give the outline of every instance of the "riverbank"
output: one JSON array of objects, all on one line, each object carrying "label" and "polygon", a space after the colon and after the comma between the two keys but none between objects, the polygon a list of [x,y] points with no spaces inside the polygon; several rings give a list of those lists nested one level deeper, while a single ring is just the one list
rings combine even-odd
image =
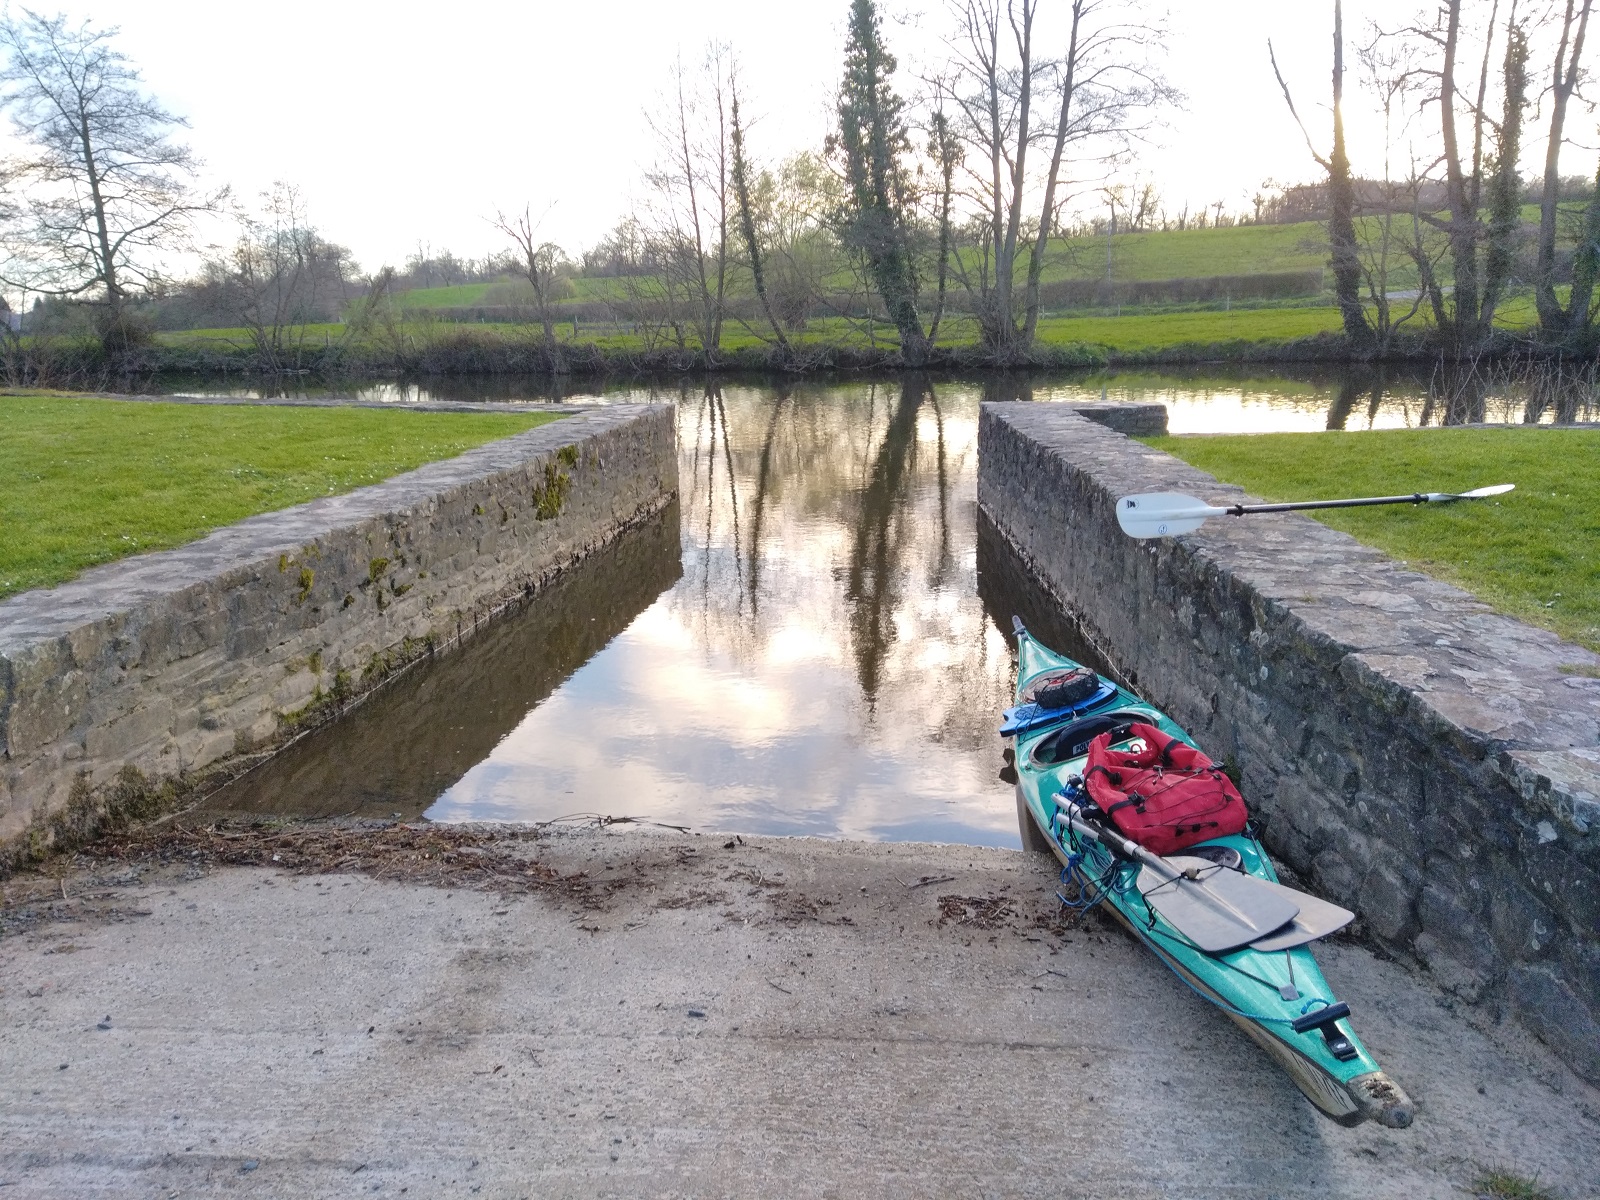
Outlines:
[{"label": "riverbank", "polygon": [[1146,442],[1268,502],[1404,494],[1416,491],[1460,491],[1502,482],[1516,483],[1515,492],[1480,503],[1334,510],[1306,514],[1400,560],[1402,564],[1457,586],[1502,612],[1600,653],[1600,517],[1585,481],[1600,479],[1600,429],[1474,428],[1159,438]]},{"label": "riverbank", "polygon": [[69,580],[86,568],[143,552],[180,546],[247,517],[350,491],[558,419],[556,413],[417,413],[348,408],[298,411],[263,406],[132,403],[59,394],[0,394],[0,525],[0,597]]},{"label": "riverbank", "polygon": [[[375,484],[245,519],[189,544],[91,568],[71,582],[0,600],[0,870],[128,821],[157,814],[330,718],[410,663],[467,639],[503,610],[534,597],[552,578],[671,506],[678,490],[674,414],[670,406],[612,405],[516,434]],[[320,410],[194,406],[184,412],[314,417]],[[353,410],[331,414],[403,421],[426,416]]]},{"label": "riverbank", "polygon": [[[19,350],[9,368],[11,379],[102,390],[130,377],[167,373],[282,381],[303,376],[529,374],[569,379],[659,374],[767,372],[790,376],[906,369],[892,327],[879,322],[828,316],[789,333],[782,347],[763,324],[730,321],[716,350],[708,352],[687,331],[681,343],[667,331],[608,321],[559,324],[550,343],[537,325],[409,318],[377,332],[333,324],[314,326],[292,351],[265,360],[242,330],[209,329],[159,333],[151,343],[112,360],[84,339],[39,340]],[[1263,303],[1252,306],[1188,306],[1046,314],[1031,348],[998,353],[981,345],[972,320],[951,316],[922,369],[943,371],[1012,370],[1235,364],[1433,364],[1441,354],[1424,327],[1396,336],[1381,353],[1345,340],[1337,309],[1326,303]],[[1515,314],[1474,363],[1541,354],[1528,323]]]},{"label": "riverbank", "polygon": [[[596,831],[561,834],[478,829],[446,854],[393,828],[356,835],[289,827],[262,867],[221,866],[216,846],[150,839],[11,882],[0,944],[0,1178],[43,1200],[97,1190],[182,1195],[314,1195],[350,1187],[441,1196],[982,1194],[1147,1197],[1400,1195],[1455,1200],[1488,1168],[1509,1168],[1566,1198],[1582,1195],[1595,1175],[1600,1096],[1514,1028],[1473,1029],[1418,977],[1348,941],[1323,946],[1323,967],[1390,1071],[1420,1103],[1413,1129],[1342,1128],[1318,1116],[1262,1052],[1110,924],[1062,925],[1054,909],[1054,865],[1043,856],[965,847]],[[461,840],[460,827],[426,827]]]}]

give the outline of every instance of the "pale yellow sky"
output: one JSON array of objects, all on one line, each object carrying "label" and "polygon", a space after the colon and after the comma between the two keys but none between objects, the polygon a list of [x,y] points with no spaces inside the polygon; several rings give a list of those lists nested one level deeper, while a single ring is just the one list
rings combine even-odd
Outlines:
[{"label": "pale yellow sky", "polygon": [[[190,139],[216,177],[247,197],[279,178],[300,184],[324,233],[351,246],[367,268],[401,261],[419,240],[474,256],[499,246],[485,219],[496,207],[556,201],[546,229],[572,250],[598,240],[624,211],[652,149],[643,116],[678,50],[692,59],[712,35],[730,41],[742,60],[756,152],[765,157],[821,143],[843,40],[844,0],[783,5],[717,0],[592,3],[487,0],[469,5],[361,0],[276,0],[270,5],[222,5],[210,0],[74,0],[67,11],[122,28],[121,47],[142,66],[152,90],[193,122]],[[1176,0],[1170,6],[1169,79],[1189,95],[1185,109],[1167,113],[1139,165],[1173,208],[1221,200],[1240,210],[1264,179],[1300,180],[1316,173],[1272,81],[1265,48],[1270,35],[1315,134],[1324,134],[1332,0]],[[891,3],[887,35],[907,74],[937,57],[946,12],[937,0]],[[1356,42],[1372,15],[1396,23],[1413,9],[1405,0],[1347,0],[1347,35]],[[1376,167],[1373,124],[1352,97],[1352,154],[1358,169]],[[1577,112],[1570,126],[1575,137],[1593,143],[1594,118]],[[1565,164],[1569,173],[1593,172],[1594,155],[1574,150]],[[1543,150],[1533,137],[1529,166]]]}]

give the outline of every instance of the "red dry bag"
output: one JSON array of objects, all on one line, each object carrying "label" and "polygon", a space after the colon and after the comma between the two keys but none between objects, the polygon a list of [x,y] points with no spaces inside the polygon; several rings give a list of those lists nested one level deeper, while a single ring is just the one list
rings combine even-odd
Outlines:
[{"label": "red dry bag", "polygon": [[1243,831],[1248,815],[1243,799],[1229,778],[1200,751],[1145,724],[1135,722],[1119,740],[1138,738],[1144,742],[1143,750],[1111,750],[1112,732],[1102,733],[1090,743],[1084,777],[1089,796],[1122,834],[1155,853],[1166,856],[1194,844]]}]

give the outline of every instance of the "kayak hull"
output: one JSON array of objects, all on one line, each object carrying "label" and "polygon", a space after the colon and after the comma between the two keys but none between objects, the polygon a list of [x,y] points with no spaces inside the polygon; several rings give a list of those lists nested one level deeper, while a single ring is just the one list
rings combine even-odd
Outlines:
[{"label": "kayak hull", "polygon": [[[1085,718],[1108,716],[1144,722],[1193,745],[1192,739],[1165,714],[1122,687],[1091,711],[1068,715],[1056,724],[1030,728],[1011,739],[1019,821],[1025,847],[1051,852],[1078,888],[1077,904],[1104,907],[1187,986],[1220,1009],[1275,1060],[1318,1111],[1341,1124],[1355,1125],[1370,1119],[1398,1129],[1409,1124],[1415,1111],[1411,1100],[1383,1072],[1343,1018],[1328,1028],[1348,1044],[1339,1048],[1318,1029],[1296,1032],[1293,1022],[1337,1002],[1308,945],[1268,952],[1245,947],[1218,955],[1204,954],[1153,911],[1132,884],[1133,874],[1092,841],[1076,837],[1057,816],[1056,794],[1070,776],[1083,774],[1084,761],[1074,728],[1094,728]],[[1040,672],[1078,664],[1037,642],[1020,630],[1017,694]],[[1235,850],[1244,871],[1276,883],[1277,875],[1263,849],[1250,833],[1220,838],[1204,844]]]}]

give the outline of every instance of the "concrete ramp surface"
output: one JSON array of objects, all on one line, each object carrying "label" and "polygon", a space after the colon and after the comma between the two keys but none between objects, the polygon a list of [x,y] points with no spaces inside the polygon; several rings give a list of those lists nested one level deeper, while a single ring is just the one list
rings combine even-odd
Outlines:
[{"label": "concrete ramp surface", "polygon": [[517,841],[532,876],[500,863],[474,888],[455,876],[418,882],[414,862],[370,873],[291,873],[284,866],[202,868],[182,852],[80,864],[61,880],[12,879],[0,942],[0,1197],[113,1196],[646,1196],[1461,1197],[1483,1167],[1511,1168],[1563,1196],[1592,1196],[1600,1171],[1600,1099],[1518,1029],[1474,1030],[1424,978],[1343,941],[1321,951],[1325,970],[1385,1067],[1420,1103],[1413,1129],[1341,1128],[1320,1117],[1260,1051],[1121,932],[1092,918],[1074,928],[1057,917],[1052,864],[1038,855],[958,847],[754,840],[607,831]]}]

